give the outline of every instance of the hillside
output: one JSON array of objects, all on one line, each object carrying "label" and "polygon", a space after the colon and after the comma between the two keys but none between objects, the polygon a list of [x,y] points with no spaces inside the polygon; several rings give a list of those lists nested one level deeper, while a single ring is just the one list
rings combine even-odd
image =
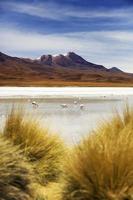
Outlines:
[{"label": "hillside", "polygon": [[36,59],[23,58],[13,57],[7,55],[1,52],[0,55],[0,86],[133,86],[133,74],[124,72],[119,69],[120,68],[114,67],[108,69],[101,65],[98,65],[87,61],[75,53],[71,52],[65,55],[54,55],[56,56],[48,55],[42,55],[40,58]]}]

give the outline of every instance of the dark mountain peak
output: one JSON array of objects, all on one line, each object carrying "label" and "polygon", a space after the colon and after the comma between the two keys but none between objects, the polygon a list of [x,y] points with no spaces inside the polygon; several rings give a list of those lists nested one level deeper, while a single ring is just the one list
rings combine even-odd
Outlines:
[{"label": "dark mountain peak", "polygon": [[1,51],[0,54],[0,62],[3,62],[5,59],[5,57],[3,53]]},{"label": "dark mountain peak", "polygon": [[1,52],[0,53],[0,58],[3,57],[9,57],[9,56]]},{"label": "dark mountain peak", "polygon": [[50,55],[42,55],[39,60],[41,64],[53,65],[52,64],[52,56]]},{"label": "dark mountain peak", "polygon": [[73,52],[68,52],[67,56],[65,57],[67,57],[73,61],[74,62],[80,64],[87,64],[88,62],[80,56]]},{"label": "dark mountain peak", "polygon": [[52,56],[53,60],[64,59],[65,59],[65,56],[62,54],[58,54],[60,55],[54,55]]},{"label": "dark mountain peak", "polygon": [[109,69],[111,72],[123,72],[123,71],[116,67],[113,67]]},{"label": "dark mountain peak", "polygon": [[4,55],[2,54],[4,53],[0,52],[0,56]]},{"label": "dark mountain peak", "polygon": [[73,52],[72,52],[68,52],[66,56],[71,57],[79,56],[75,53]]},{"label": "dark mountain peak", "polygon": [[94,64],[90,62],[87,61],[83,58],[77,54],[73,52],[68,52],[67,54],[51,55],[43,55],[39,58],[34,60],[36,62],[40,64],[54,66],[71,67],[76,67],[82,69],[87,68],[104,69],[106,69],[103,66]]},{"label": "dark mountain peak", "polygon": [[60,55],[54,55],[52,56],[53,60],[65,59],[65,56],[62,54],[58,54]]},{"label": "dark mountain peak", "polygon": [[42,55],[40,58],[41,62],[42,61],[44,60],[52,57],[53,56],[49,54],[47,55]]},{"label": "dark mountain peak", "polygon": [[11,57],[1,52],[0,53],[0,61],[3,62],[7,59],[10,58],[11,58]]},{"label": "dark mountain peak", "polygon": [[8,56],[2,52],[0,52],[0,56]]},{"label": "dark mountain peak", "polygon": [[59,65],[65,67],[70,66],[72,64],[68,58],[64,55],[62,54],[58,54],[60,55],[56,55],[52,57],[53,64],[55,65]]}]

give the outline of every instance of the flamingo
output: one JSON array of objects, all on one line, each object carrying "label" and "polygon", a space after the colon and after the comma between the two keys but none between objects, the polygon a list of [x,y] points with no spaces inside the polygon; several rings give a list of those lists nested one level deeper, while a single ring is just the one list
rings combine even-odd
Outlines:
[{"label": "flamingo", "polygon": [[84,108],[84,104],[80,104],[80,109],[83,109]]},{"label": "flamingo", "polygon": [[32,105],[35,107],[38,107],[39,106],[36,101],[32,101]]},{"label": "flamingo", "polygon": [[67,104],[61,104],[62,109],[63,108],[67,108],[68,107]]}]

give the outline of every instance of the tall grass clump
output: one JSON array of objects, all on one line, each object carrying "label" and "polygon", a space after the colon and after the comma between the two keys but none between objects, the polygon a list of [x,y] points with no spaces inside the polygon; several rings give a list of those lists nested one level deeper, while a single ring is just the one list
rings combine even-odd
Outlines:
[{"label": "tall grass clump", "polygon": [[64,146],[62,140],[56,135],[51,133],[50,134],[48,129],[43,127],[35,120],[30,115],[31,119],[29,117],[27,118],[23,111],[20,109],[16,109],[15,111],[14,107],[9,114],[7,118],[4,130],[4,137],[7,138],[12,141],[13,144],[19,146],[19,147],[23,152],[24,156],[28,159],[29,163],[34,166],[34,172],[36,176],[39,183],[43,185],[45,185],[52,181],[56,181],[58,178],[61,172],[61,165],[62,159],[64,155]]},{"label": "tall grass clump", "polygon": [[104,123],[102,126],[92,133],[88,135],[88,137],[75,147],[72,153],[66,162],[64,169],[64,175],[62,183],[62,200],[133,200],[133,112],[127,108],[122,115],[117,114],[113,119],[108,122]]},{"label": "tall grass clump", "polygon": [[33,172],[31,167],[24,158],[19,150],[1,136],[0,137],[0,199],[3,200],[33,200],[34,198],[34,193],[32,185],[34,184],[34,179]]}]

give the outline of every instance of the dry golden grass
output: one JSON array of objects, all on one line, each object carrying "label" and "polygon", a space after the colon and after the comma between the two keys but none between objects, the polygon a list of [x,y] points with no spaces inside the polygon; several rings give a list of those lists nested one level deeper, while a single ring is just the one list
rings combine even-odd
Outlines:
[{"label": "dry golden grass", "polygon": [[46,198],[40,195],[40,196],[37,197],[36,200],[46,200]]},{"label": "dry golden grass", "polygon": [[36,200],[51,200],[55,199],[57,200],[61,200],[61,190],[60,183],[54,182],[49,183],[47,186],[44,187],[39,185],[36,185],[36,188],[38,188],[37,191],[37,196]]},{"label": "dry golden grass", "polygon": [[[51,80],[44,80],[40,81],[40,79],[38,80],[29,80],[29,76],[27,80],[23,79],[25,80],[17,79],[19,80],[7,80],[5,79],[0,81],[0,86],[16,86],[31,87],[61,87],[70,86],[87,87],[133,87],[133,82],[131,81],[126,81],[116,82],[104,81],[99,82],[95,80],[96,81],[85,81],[87,82],[81,81],[69,81]],[[33,79],[36,77],[32,78]]]},{"label": "dry golden grass", "polygon": [[117,114],[111,121],[106,123],[88,136],[87,138],[74,148],[73,152],[67,160],[65,166],[64,171],[64,175],[62,183],[62,200],[133,200],[133,112],[127,108],[124,112],[123,117]]},{"label": "dry golden grass", "polygon": [[[2,174],[1,169],[5,169],[2,171],[9,177],[7,177],[10,181],[10,176],[13,177],[16,172],[17,166],[22,167],[32,169],[37,181],[34,185],[34,192],[31,182],[35,178],[31,178],[28,185],[23,184],[23,180],[18,182],[12,183],[13,188],[8,185],[9,191],[5,185],[1,186],[4,180],[4,178],[0,180],[0,187],[4,193],[2,193],[4,200],[8,200],[10,196],[14,200],[29,200],[33,199],[40,200],[116,200],[133,200],[133,111],[127,107],[122,115],[116,114],[112,120],[104,122],[105,123],[93,132],[89,134],[87,138],[83,140],[70,151],[68,157],[64,149],[64,145],[58,136],[50,133],[47,129],[42,128],[36,120],[27,118],[23,111],[12,109],[12,110],[7,119],[3,135],[5,139],[10,140],[15,147],[12,147],[16,153],[9,149],[5,144],[6,154],[1,155],[3,156],[2,162],[0,159],[0,167],[2,166],[1,162],[6,163],[5,161],[8,160],[4,167],[0,169],[0,174]],[[14,162],[15,157],[15,167],[8,175],[8,162]],[[23,172],[20,167],[20,171],[18,168],[18,177],[22,178]],[[33,176],[26,173],[23,178],[27,179]],[[0,154],[3,151],[1,146],[0,150]],[[22,161],[20,162],[19,156],[22,157]],[[0,142],[0,146],[3,141],[6,143],[3,139]],[[21,189],[27,186],[27,190]],[[13,154],[15,156],[8,156]],[[66,157],[65,163],[64,165],[64,160]],[[62,174],[62,168],[64,169]],[[6,189],[9,192],[5,192]]]},{"label": "dry golden grass", "polygon": [[33,190],[34,180],[33,170],[26,160],[21,154],[21,153],[18,148],[15,147],[1,136],[0,137],[0,199],[3,200],[33,200],[35,195]]},{"label": "dry golden grass", "polygon": [[42,128],[40,124],[35,120],[33,118],[31,119],[27,119],[24,113],[19,109],[16,110],[13,108],[9,115],[8,115],[4,131],[4,137],[10,140],[15,145],[19,146],[19,148],[23,151],[23,155],[27,158],[31,165],[34,166],[34,171],[36,176],[39,183],[43,185],[47,185],[49,182],[57,180],[61,172],[61,165],[64,155],[64,145],[62,141],[57,135],[49,133],[48,129]]}]

